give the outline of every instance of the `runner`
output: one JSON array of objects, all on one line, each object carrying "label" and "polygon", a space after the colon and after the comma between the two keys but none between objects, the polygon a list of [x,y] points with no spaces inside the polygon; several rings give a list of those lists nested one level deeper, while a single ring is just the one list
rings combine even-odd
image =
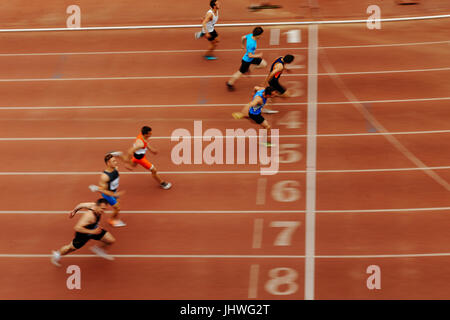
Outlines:
[{"label": "runner", "polygon": [[99,226],[99,222],[104,211],[107,207],[108,202],[105,198],[100,198],[94,203],[79,203],[70,214],[71,219],[80,210],[88,210],[80,218],[74,228],[75,232],[75,236],[71,243],[62,247],[58,250],[52,252],[51,262],[57,266],[61,266],[60,261],[61,257],[79,249],[85,245],[90,239],[101,241],[102,243],[101,247],[95,246],[91,247],[91,250],[96,254],[108,260],[114,260],[114,258],[106,253],[105,249],[112,245],[115,241],[115,238],[107,231]]},{"label": "runner", "polygon": [[104,159],[105,163],[107,167],[100,176],[100,180],[98,185],[90,185],[89,187],[92,192],[100,192],[103,198],[106,199],[113,209],[113,213],[112,216],[108,222],[114,227],[122,227],[127,225],[121,220],[118,217],[120,211],[120,207],[119,203],[118,198],[124,194],[124,191],[116,192],[119,186],[119,176],[117,159],[111,154],[107,154]]},{"label": "runner", "polygon": [[141,128],[141,133],[137,137],[133,146],[129,149],[127,154],[123,154],[123,152],[119,151],[111,152],[110,154],[115,156],[119,156],[126,164],[127,169],[132,170],[139,164],[146,169],[151,171],[153,178],[159,183],[160,187],[166,190],[170,189],[172,186],[172,184],[163,180],[159,175],[154,165],[148,161],[145,156],[147,149],[154,154],[158,153],[157,149],[151,147],[148,143],[148,141],[152,134],[152,130],[149,126],[145,126]]},{"label": "runner", "polygon": [[266,103],[268,98],[272,97],[275,90],[271,87],[265,87],[254,86],[254,93],[252,101],[243,108],[241,112],[235,112],[232,114],[235,119],[250,118],[254,122],[262,127],[267,130],[267,143],[264,144],[268,147],[274,146],[271,142],[271,127],[267,120],[261,115],[262,108],[264,107]]},{"label": "runner", "polygon": [[251,65],[255,65],[259,68],[263,68],[267,66],[266,61],[262,59],[262,53],[255,54],[255,51],[257,47],[257,41],[260,37],[264,30],[260,27],[256,27],[251,34],[247,34],[241,38],[241,47],[246,50],[246,52],[242,59],[240,69],[236,72],[233,75],[226,83],[227,87],[230,92],[235,90],[234,84],[243,74],[248,72]]},{"label": "runner", "polygon": [[294,59],[293,55],[288,54],[283,57],[279,57],[272,63],[270,71],[266,79],[265,80],[263,85],[269,85],[275,89],[279,94],[280,96],[285,97],[289,97],[289,90],[287,90],[279,83],[279,79],[284,70],[290,70],[286,68],[286,64],[290,64]]},{"label": "runner", "polygon": [[209,47],[207,51],[204,56],[206,60],[215,60],[218,58],[213,55],[213,53],[219,41],[218,38],[218,34],[215,29],[215,24],[217,23],[219,16],[219,4],[218,0],[211,0],[210,5],[211,9],[208,10],[202,22],[202,31],[195,33],[195,38],[198,39],[205,36],[209,42]]}]

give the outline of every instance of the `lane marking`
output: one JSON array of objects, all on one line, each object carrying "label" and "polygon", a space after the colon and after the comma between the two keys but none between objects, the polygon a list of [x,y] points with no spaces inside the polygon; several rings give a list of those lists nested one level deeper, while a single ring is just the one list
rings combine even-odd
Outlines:
[{"label": "lane marking", "polygon": [[[263,213],[267,214],[278,213],[284,214],[285,213],[305,213],[305,210],[150,210],[152,211],[146,210],[123,210],[122,213],[133,214],[234,214],[236,213],[241,214],[243,213],[248,214]],[[450,211],[450,207],[429,207],[427,208],[420,208],[378,209],[362,209],[340,210],[316,210],[315,213],[344,213],[348,214],[363,213],[394,213],[415,212],[438,211]],[[62,214],[69,215],[69,210],[61,211],[56,211],[46,210],[42,211],[16,210],[2,210],[0,214]],[[111,213],[111,211],[104,211],[107,213]]]},{"label": "lane marking", "polygon": [[[360,173],[383,172],[399,172],[412,171],[435,170],[450,170],[450,166],[438,166],[436,167],[422,167],[400,168],[386,168],[364,169],[341,169],[319,170],[283,170],[273,171],[273,172],[282,174],[309,173],[313,174],[320,173]],[[28,172],[20,171],[15,172],[11,171],[9,172],[0,172],[0,176],[27,176],[65,175],[97,175],[101,172],[77,171],[68,171],[50,172],[38,171],[34,172],[32,171]],[[260,174],[260,170],[242,170],[202,171],[197,171],[159,171],[160,174],[235,174]],[[132,172],[122,171],[120,175],[147,175],[151,173],[144,171]],[[265,199],[257,195],[256,204],[264,204]],[[271,170],[266,172],[272,172]]]},{"label": "lane marking", "polygon": [[[0,32],[8,33],[15,32],[33,32],[56,31],[67,31],[72,32],[102,30],[131,30],[154,29],[169,29],[192,28],[201,28],[203,25],[195,24],[184,24],[182,25],[168,25],[122,26],[87,27],[73,28],[61,28],[57,27],[37,28],[14,28],[0,29]],[[331,24],[368,23],[366,18],[364,19],[345,20],[301,21],[273,22],[264,22],[250,23],[246,22],[242,23],[220,23],[215,26],[222,27],[238,27],[261,26],[281,26],[304,25]],[[400,22],[405,21],[428,20],[443,19],[450,18],[450,14],[446,14],[442,15],[419,16],[392,18],[384,18],[378,20],[381,22]]]},{"label": "lane marking", "polygon": [[[427,175],[438,184],[442,186],[445,190],[450,191],[450,184],[433,170],[427,168],[425,164],[407,148],[394,136],[390,134],[388,130],[372,115],[365,110],[360,103],[356,103],[357,98],[338,75],[334,75],[332,78],[337,87],[342,91],[349,101],[352,101],[355,108],[359,113],[377,129],[377,131],[387,133],[384,137],[402,154],[410,161],[419,168]],[[325,52],[322,52],[322,63],[325,69],[330,72],[334,72],[336,70],[329,60]]]},{"label": "lane marking", "polygon": [[[184,259],[191,259],[195,258],[202,259],[281,259],[305,259],[306,256],[302,255],[199,255],[177,254],[168,255],[146,254],[113,254],[110,256],[117,258],[143,258],[150,259],[154,258],[175,259],[179,258]],[[450,253],[424,253],[420,254],[394,254],[372,255],[315,255],[314,258],[319,259],[354,259],[377,258],[410,258],[433,257],[449,257]],[[0,254],[0,258],[50,258],[52,254]],[[86,254],[73,254],[64,256],[64,259],[69,258],[100,258],[96,255]]]},{"label": "lane marking", "polygon": [[[123,105],[87,106],[49,106],[19,107],[0,107],[0,110],[54,110],[77,109],[87,109],[91,110],[96,109],[112,109],[135,108],[188,108],[219,107],[233,107],[245,105],[244,101],[243,103],[229,104],[188,104],[166,105]],[[450,97],[435,97],[433,98],[398,99],[378,100],[342,101],[318,102],[317,105],[346,105],[356,103],[392,103],[415,102],[445,101],[450,100]],[[307,102],[297,102],[293,103],[274,103],[275,106],[284,106],[307,105]]]},{"label": "lane marking", "polygon": [[[72,55],[105,55],[128,54],[168,54],[175,53],[173,54],[184,53],[202,53],[206,50],[190,49],[185,49],[181,50],[147,50],[125,51],[107,51],[67,52],[46,52],[38,53],[40,52],[32,53],[0,53],[0,57],[7,57],[30,56],[49,56]],[[302,50],[307,48],[291,47],[285,48],[261,48],[257,50],[265,51]],[[241,53],[242,49],[216,49],[215,52],[237,52]]]},{"label": "lane marking", "polygon": [[305,235],[305,281],[304,292],[305,300],[314,300],[315,266],[315,262],[314,258],[315,252],[315,227],[316,193],[316,172],[317,142],[316,138],[317,130],[317,114],[318,80],[317,76],[318,64],[318,25],[310,25],[308,28],[308,94],[307,120],[307,134],[306,173],[306,218]]},{"label": "lane marking", "polygon": [[257,249],[261,248],[262,243],[263,231],[263,221],[265,221],[261,218],[259,218],[254,220],[253,240],[253,244],[252,247],[253,249]]},{"label": "lane marking", "polygon": [[[4,78],[0,79],[0,82],[44,82],[51,81],[49,82],[60,81],[93,81],[116,80],[150,80],[181,79],[198,79],[221,78],[229,78],[231,75],[179,75],[175,76],[137,76],[115,77],[89,77],[67,78],[58,77],[56,78]],[[317,69],[312,75],[314,76],[352,75],[360,75],[383,74],[408,73],[419,72],[426,72],[449,71],[450,67],[444,67],[440,68],[409,69],[399,70],[366,71],[358,72],[337,72],[317,73]],[[297,73],[293,74],[287,74],[283,77],[302,77],[311,75],[310,73]],[[259,78],[266,77],[266,75],[249,74],[247,77]]]},{"label": "lane marking", "polygon": [[[3,141],[35,141],[79,141],[102,140],[134,140],[136,137],[128,137],[31,137],[17,138],[13,137],[9,138],[0,138],[0,142]],[[382,136],[387,134],[398,135],[430,134],[435,134],[450,133],[450,129],[448,130],[441,130],[419,131],[390,132],[388,133],[379,132],[367,133],[353,133],[331,134],[317,134],[316,137],[347,137],[370,136]],[[291,135],[279,135],[280,138],[305,138],[309,136],[306,134],[295,134]],[[152,139],[160,140],[167,139],[171,139],[171,136],[152,136]],[[202,139],[210,136],[192,136],[191,139]],[[216,136],[219,137],[225,138],[225,136]],[[255,137],[253,136],[244,136],[247,137]],[[238,138],[243,136],[235,136]]]},{"label": "lane marking", "polygon": [[259,270],[259,265],[257,264],[253,264],[250,268],[249,286],[248,297],[250,299],[256,299],[257,297],[258,286]]},{"label": "lane marking", "polygon": [[266,194],[267,178],[258,178],[257,182],[256,201],[256,205],[265,205],[266,199]]}]

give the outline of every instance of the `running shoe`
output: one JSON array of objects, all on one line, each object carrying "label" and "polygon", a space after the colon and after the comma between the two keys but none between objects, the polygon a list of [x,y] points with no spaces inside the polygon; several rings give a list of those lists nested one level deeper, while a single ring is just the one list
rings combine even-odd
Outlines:
[{"label": "running shoe", "polygon": [[217,60],[218,58],[214,56],[209,56],[205,55],[204,58],[207,60]]},{"label": "running shoe", "polygon": [[241,119],[243,118],[243,114],[240,112],[236,112],[232,113],[233,118],[237,119]]},{"label": "running shoe", "polygon": [[105,252],[105,251],[97,246],[94,246],[89,249],[97,255],[105,259],[110,260],[114,260],[114,257],[113,257]]},{"label": "running shoe", "polygon": [[260,144],[267,147],[273,147],[277,145],[272,143],[266,142]]},{"label": "running shoe", "polygon": [[61,256],[59,252],[57,251],[52,251],[52,255],[51,260],[52,264],[54,264],[54,265],[59,267],[62,265],[59,262],[61,258]]},{"label": "running shoe", "polygon": [[163,182],[160,184],[161,188],[162,188],[166,190],[170,189],[172,186],[173,185],[169,182]]},{"label": "running shoe", "polygon": [[116,227],[123,227],[127,225],[127,224],[122,221],[123,220],[117,219],[111,219],[108,221],[111,226]]},{"label": "running shoe", "polygon": [[204,36],[204,33],[202,32],[196,32],[195,35],[195,39],[199,39]]},{"label": "running shoe", "polygon": [[110,154],[117,157],[118,156],[120,156],[124,153],[120,151],[116,151],[108,153]]},{"label": "running shoe", "polygon": [[230,84],[227,82],[226,83],[227,87],[229,91],[234,91],[235,90],[234,86]]},{"label": "running shoe", "polygon": [[89,189],[93,192],[95,192],[99,190],[99,187],[95,185],[89,185]]},{"label": "running shoe", "polygon": [[277,110],[265,109],[265,107],[262,111],[262,113],[268,114],[272,114],[279,113],[279,111]]}]

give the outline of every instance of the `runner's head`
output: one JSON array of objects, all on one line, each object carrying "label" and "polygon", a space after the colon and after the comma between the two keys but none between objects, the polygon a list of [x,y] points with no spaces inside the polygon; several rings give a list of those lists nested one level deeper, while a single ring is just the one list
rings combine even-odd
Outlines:
[{"label": "runner's head", "polygon": [[108,167],[116,167],[117,165],[117,159],[111,154],[107,154],[104,159],[105,163]]},{"label": "runner's head", "polygon": [[273,93],[276,90],[273,87],[269,86],[265,88],[264,93],[265,97],[271,97]]},{"label": "runner's head", "polygon": [[294,60],[294,56],[289,54],[288,54],[284,56],[283,59],[284,62],[289,64],[290,63]]},{"label": "runner's head", "polygon": [[142,126],[141,132],[142,136],[146,139],[148,139],[152,134],[152,129],[148,126],[144,126],[143,128]]},{"label": "runner's head", "polygon": [[269,86],[268,87],[267,86],[265,90],[264,88],[264,96],[269,97],[273,96],[272,95],[275,91],[275,89],[273,87]]},{"label": "runner's head", "polygon": [[95,211],[98,213],[104,213],[104,210],[107,208],[108,202],[106,199],[102,198],[101,198],[96,201],[96,207]]},{"label": "runner's head", "polygon": [[259,27],[255,27],[253,30],[252,35],[253,33],[253,37],[257,38],[264,32],[263,28]]},{"label": "runner's head", "polygon": [[219,9],[218,1],[216,0],[211,0],[210,2],[210,6],[212,9],[217,8],[215,9]]}]

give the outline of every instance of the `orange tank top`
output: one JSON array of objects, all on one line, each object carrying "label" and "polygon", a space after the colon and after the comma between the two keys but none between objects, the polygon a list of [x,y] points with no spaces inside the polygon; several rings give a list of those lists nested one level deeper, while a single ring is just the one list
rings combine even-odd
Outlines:
[{"label": "orange tank top", "polygon": [[139,149],[134,152],[134,157],[137,159],[141,159],[144,157],[147,150],[147,143],[143,137],[141,133],[136,137],[135,143],[140,140],[144,143],[144,145],[143,147]]}]

